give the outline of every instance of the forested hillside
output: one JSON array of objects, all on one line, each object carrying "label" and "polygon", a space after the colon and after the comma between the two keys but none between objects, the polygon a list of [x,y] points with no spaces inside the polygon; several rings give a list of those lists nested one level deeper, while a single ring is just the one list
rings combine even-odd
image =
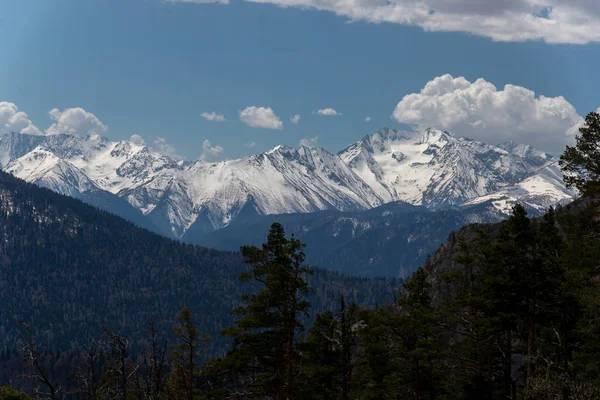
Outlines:
[{"label": "forested hillside", "polygon": [[[0,347],[9,349],[16,344],[19,320],[24,320],[32,325],[39,343],[44,349],[65,350],[79,346],[90,338],[101,336],[103,324],[122,334],[141,338],[150,321],[154,321],[162,334],[169,334],[175,314],[185,305],[198,314],[200,329],[206,333],[215,333],[232,322],[230,310],[239,304],[242,292],[237,276],[245,269],[238,254],[211,250],[170,240],[134,226],[126,221],[78,201],[29,184],[4,173],[0,173],[0,313]],[[382,279],[370,280],[350,277],[318,270],[310,280],[315,291],[309,295],[315,312],[333,307],[340,292],[366,306],[389,301],[398,287],[395,281]],[[218,336],[210,343],[212,353],[223,350],[225,342]]]},{"label": "forested hillside", "polygon": [[273,222],[280,222],[289,234],[293,234],[307,244],[307,260],[310,264],[353,275],[374,277],[383,276],[407,278],[422,264],[428,255],[434,252],[446,239],[449,233],[471,223],[480,222],[493,222],[506,218],[490,204],[483,204],[457,209],[432,211],[424,207],[416,206],[401,202],[394,202],[367,211],[353,212],[325,211],[307,214],[295,214],[255,216],[244,219],[239,218],[226,228],[210,232],[197,232],[192,228],[182,237],[183,241],[221,250],[234,250],[245,244],[260,244],[264,238],[263,234]]}]

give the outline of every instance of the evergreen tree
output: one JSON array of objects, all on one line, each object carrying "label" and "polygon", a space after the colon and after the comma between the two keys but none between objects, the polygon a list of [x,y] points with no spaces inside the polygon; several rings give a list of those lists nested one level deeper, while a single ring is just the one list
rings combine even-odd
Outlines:
[{"label": "evergreen tree", "polygon": [[171,398],[175,399],[188,400],[198,399],[200,394],[198,381],[200,374],[200,367],[203,345],[210,340],[209,336],[201,336],[195,323],[192,312],[185,306],[176,317],[176,324],[172,330],[178,343],[173,348],[170,357],[173,369],[169,380],[169,387],[172,392]]},{"label": "evergreen tree", "polygon": [[426,271],[420,267],[404,285],[405,293],[395,307],[389,307],[368,311],[363,315],[364,325],[361,329],[361,343],[364,353],[357,366],[357,376],[354,382],[353,396],[363,399],[378,399],[382,398],[401,399],[432,399],[442,394],[440,380],[442,376],[442,331],[437,321],[439,317],[432,306],[429,294],[430,284]]},{"label": "evergreen tree", "polygon": [[298,330],[304,327],[300,319],[308,313],[311,304],[303,298],[310,291],[305,275],[312,274],[312,270],[304,266],[304,244],[292,236],[290,239],[286,238],[283,227],[278,223],[274,223],[270,229],[266,243],[260,248],[253,246],[243,246],[241,252],[245,263],[250,266],[249,272],[241,274],[241,282],[253,281],[261,286],[257,293],[243,296],[244,306],[238,308],[234,313],[241,317],[236,322],[235,326],[224,332],[233,338],[232,348],[219,364],[234,373],[237,384],[234,392],[243,397],[253,397],[268,396],[280,399],[289,399],[293,397],[295,386],[294,380],[296,373],[295,363],[298,358],[296,341]]},{"label": "evergreen tree", "polygon": [[347,400],[350,396],[353,368],[353,354],[356,349],[356,336],[352,330],[357,321],[358,308],[354,302],[347,308],[343,294],[340,298],[340,308],[339,312],[326,311],[317,315],[306,341],[300,347],[302,354],[301,366],[302,374],[302,382],[298,389],[298,398],[331,400],[336,399]]},{"label": "evergreen tree", "polygon": [[576,144],[574,147],[568,146],[563,154],[560,158],[560,166],[565,173],[564,180],[568,187],[576,187],[583,196],[593,196],[600,193],[600,113],[592,112],[586,116],[584,127],[583,125],[579,130],[581,134],[576,136]]}]

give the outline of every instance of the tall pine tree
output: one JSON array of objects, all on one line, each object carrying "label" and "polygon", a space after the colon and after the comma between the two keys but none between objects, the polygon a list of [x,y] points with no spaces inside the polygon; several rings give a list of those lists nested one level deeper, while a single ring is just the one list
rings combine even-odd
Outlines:
[{"label": "tall pine tree", "polygon": [[242,282],[254,282],[260,286],[258,293],[243,295],[244,305],[234,311],[240,317],[234,326],[224,331],[233,338],[232,348],[223,360],[216,364],[230,372],[227,384],[231,394],[241,398],[266,397],[284,400],[293,398],[295,384],[297,353],[297,333],[303,326],[300,318],[308,313],[311,304],[303,298],[310,290],[305,277],[313,271],[304,265],[304,244],[292,236],[288,239],[281,224],[275,222],[270,229],[267,240],[260,248],[255,246],[243,246],[241,252],[245,262],[251,268],[247,273],[243,273],[240,278]]}]

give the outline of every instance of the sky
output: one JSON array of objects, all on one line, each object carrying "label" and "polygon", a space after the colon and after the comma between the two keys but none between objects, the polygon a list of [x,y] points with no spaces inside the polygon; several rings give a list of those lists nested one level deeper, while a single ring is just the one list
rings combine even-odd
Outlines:
[{"label": "sky", "polygon": [[253,0],[52,0],[0,0],[0,33],[4,47],[0,54],[0,129],[36,134],[75,133],[83,135],[97,133],[114,140],[128,139],[148,145],[175,158],[215,160],[233,158],[268,150],[278,144],[320,146],[334,153],[382,127],[402,129],[438,128],[494,144],[513,139],[557,154],[572,141],[586,113],[600,109],[600,2],[593,0],[455,0],[450,8],[444,0]]}]

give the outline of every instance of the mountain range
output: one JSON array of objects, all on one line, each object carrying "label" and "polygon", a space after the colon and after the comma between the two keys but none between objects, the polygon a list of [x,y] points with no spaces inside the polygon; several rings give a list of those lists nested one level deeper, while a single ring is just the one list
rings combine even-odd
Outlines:
[{"label": "mountain range", "polygon": [[509,143],[494,146],[434,129],[427,129],[420,132],[382,129],[335,154],[320,148],[278,146],[266,152],[242,158],[211,163],[203,161],[176,161],[145,146],[128,141],[114,142],[98,135],[83,137],[72,134],[38,136],[7,132],[0,134],[0,169],[27,181],[82,200],[128,219],[140,226],[173,238],[186,238],[191,241],[231,225],[234,221],[270,215],[305,214],[319,211],[360,212],[397,201],[432,210],[464,209],[474,205],[485,205],[501,218],[517,200],[531,209],[541,211],[551,205],[570,202],[576,194],[564,188],[555,157],[526,145]]}]

